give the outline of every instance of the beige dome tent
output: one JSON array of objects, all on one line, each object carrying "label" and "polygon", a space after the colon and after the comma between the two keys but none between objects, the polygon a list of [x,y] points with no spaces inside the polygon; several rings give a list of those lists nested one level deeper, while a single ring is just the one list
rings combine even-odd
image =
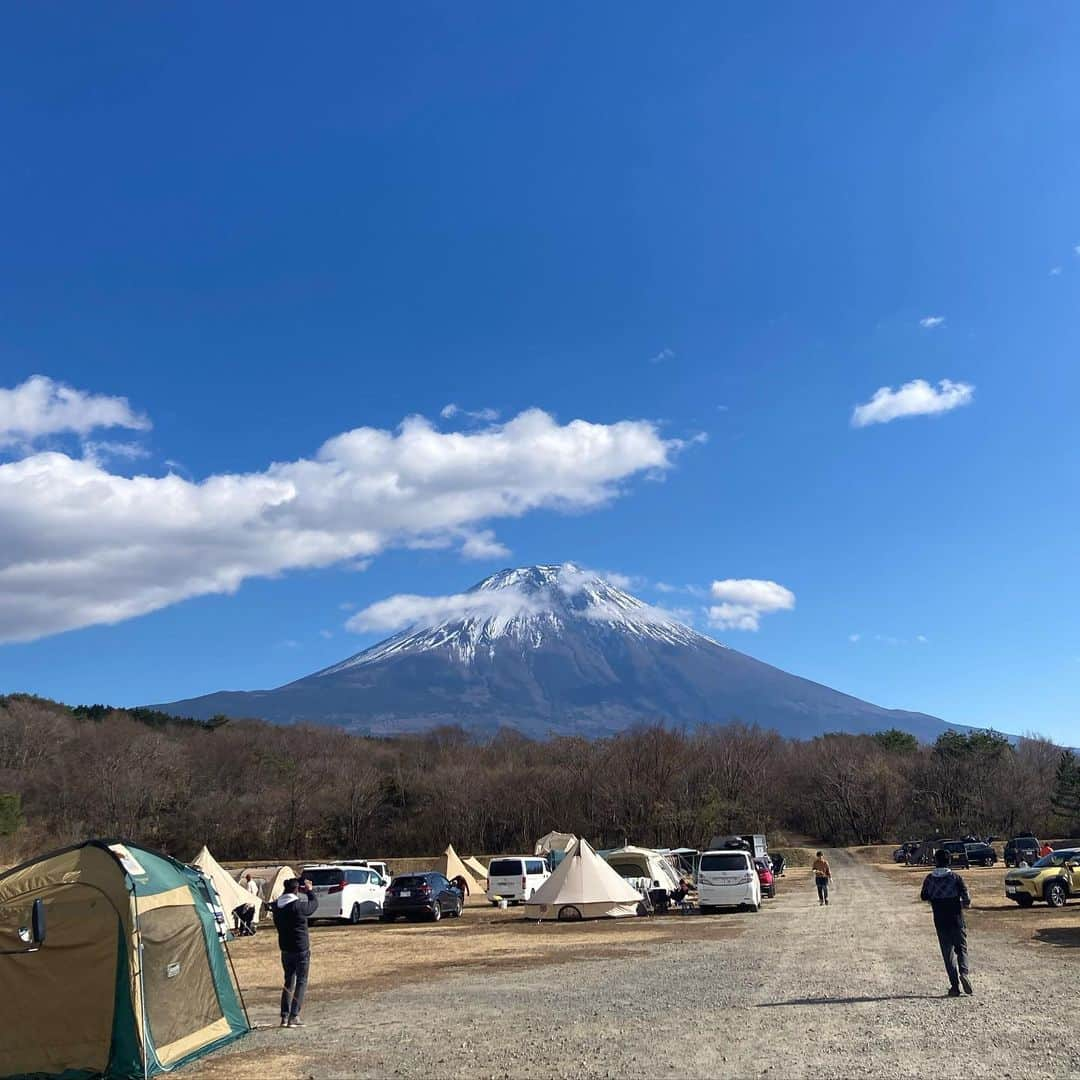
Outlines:
[{"label": "beige dome tent", "polygon": [[584,918],[629,916],[637,914],[641,896],[614,869],[601,859],[584,839],[578,839],[550,877],[534,894],[525,907],[526,916],[538,919],[567,921]]},{"label": "beige dome tent", "polygon": [[569,851],[577,839],[573,834],[569,834],[556,831],[552,831],[537,840],[534,846],[534,855],[542,856]]},{"label": "beige dome tent", "polygon": [[460,876],[464,878],[467,884],[470,895],[479,895],[484,891],[476,880],[473,873],[458,856],[451,844],[436,863],[434,869],[450,879]]},{"label": "beige dome tent", "polygon": [[245,878],[248,873],[259,886],[260,895],[263,905],[270,906],[284,891],[284,881],[297,876],[294,870],[288,866],[279,866],[259,867],[248,867],[232,872],[235,879],[241,887],[246,890]]},{"label": "beige dome tent", "polygon": [[263,900],[249,893],[214,858],[205,845],[190,863],[198,869],[211,880],[220,898],[225,915],[231,924],[231,916],[236,908],[250,904],[255,907],[255,919],[259,919]]},{"label": "beige dome tent", "polygon": [[488,869],[481,864],[475,856],[470,856],[463,860],[465,867],[468,868],[482,889],[486,886],[488,875]]},{"label": "beige dome tent", "polygon": [[680,880],[678,873],[669,861],[657,851],[635,846],[623,846],[625,847],[601,853],[601,857],[624,878],[648,879],[652,888],[663,888],[671,891],[678,887]]}]

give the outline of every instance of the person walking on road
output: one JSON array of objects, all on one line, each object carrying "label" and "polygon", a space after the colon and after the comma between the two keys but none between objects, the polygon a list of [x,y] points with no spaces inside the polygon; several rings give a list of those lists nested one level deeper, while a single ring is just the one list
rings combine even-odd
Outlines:
[{"label": "person walking on road", "polygon": [[819,906],[826,906],[829,902],[829,887],[831,883],[831,868],[829,862],[825,858],[822,851],[818,851],[812,867],[815,877],[815,882],[819,899]]},{"label": "person walking on road", "polygon": [[962,909],[970,906],[971,900],[963,878],[951,870],[949,853],[942,848],[935,853],[936,868],[925,878],[921,892],[921,900],[931,903],[939,944],[950,983],[949,997],[960,997],[960,985],[969,996],[974,993],[969,973],[966,925]]},{"label": "person walking on road", "polygon": [[291,878],[284,882],[284,891],[274,904],[273,919],[277,932],[284,978],[280,1009],[282,1027],[299,1027],[303,1025],[299,1017],[308,980],[310,965],[310,947],[308,920],[317,911],[318,901],[310,881]]}]

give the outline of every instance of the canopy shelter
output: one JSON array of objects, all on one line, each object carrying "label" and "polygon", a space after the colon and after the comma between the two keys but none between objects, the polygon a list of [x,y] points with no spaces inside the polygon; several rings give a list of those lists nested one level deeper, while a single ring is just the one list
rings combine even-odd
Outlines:
[{"label": "canopy shelter", "polygon": [[297,876],[294,870],[288,866],[271,866],[267,867],[248,867],[230,872],[241,888],[246,890],[246,876],[250,875],[259,887],[259,895],[264,905],[269,906],[284,892],[284,881]]},{"label": "canopy shelter", "polygon": [[578,839],[546,882],[539,887],[525,906],[526,916],[543,920],[570,921],[584,918],[629,916],[637,914],[641,895],[597,854],[584,839]]},{"label": "canopy shelter", "polygon": [[459,876],[464,878],[468,887],[469,895],[480,895],[484,890],[476,880],[473,873],[458,856],[451,844],[436,862],[434,869],[451,880]]},{"label": "canopy shelter", "polygon": [[[0,1078],[29,1075],[70,1079],[103,1075],[132,1080],[168,1071],[223,1046],[251,1030],[237,992],[228,974],[227,957],[214,924],[207,883],[198,871],[171,858],[128,843],[92,840],[38,857],[0,875]],[[26,940],[34,901],[41,900],[45,911],[45,937],[37,948]]]},{"label": "canopy shelter", "polygon": [[677,889],[679,882],[679,876],[672,864],[665,856],[655,850],[632,846],[624,847],[600,853],[602,858],[623,878],[634,879],[647,879],[650,883],[649,888]]},{"label": "canopy shelter", "polygon": [[463,860],[465,866],[471,873],[481,887],[485,886],[488,876],[488,869],[474,856],[469,856]]},{"label": "canopy shelter", "polygon": [[211,880],[220,898],[222,907],[228,919],[237,908],[250,904],[255,907],[255,919],[259,918],[263,899],[250,893],[226,870],[216,861],[205,845],[190,863]]}]

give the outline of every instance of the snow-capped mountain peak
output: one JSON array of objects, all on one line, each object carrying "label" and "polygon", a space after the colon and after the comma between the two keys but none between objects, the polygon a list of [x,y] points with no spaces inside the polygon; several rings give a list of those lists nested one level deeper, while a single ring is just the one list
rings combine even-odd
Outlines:
[{"label": "snow-capped mountain peak", "polygon": [[691,645],[708,640],[666,612],[647,604],[609,582],[603,576],[570,563],[503,569],[458,595],[431,599],[430,610],[443,617],[418,621],[391,638],[318,674],[328,675],[402,654],[441,650],[450,653],[456,662],[469,665],[486,652],[490,659],[497,644],[532,650],[569,633],[619,633],[672,645]]}]

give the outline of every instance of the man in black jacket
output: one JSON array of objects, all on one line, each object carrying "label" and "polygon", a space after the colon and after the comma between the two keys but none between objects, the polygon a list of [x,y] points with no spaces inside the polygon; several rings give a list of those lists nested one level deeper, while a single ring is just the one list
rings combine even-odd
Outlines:
[{"label": "man in black jacket", "polygon": [[920,898],[932,906],[936,931],[950,984],[949,997],[960,997],[960,984],[966,994],[974,994],[969,975],[966,930],[963,909],[969,907],[971,902],[967,888],[962,878],[950,869],[950,854],[942,848],[935,853],[936,868],[924,879]]},{"label": "man in black jacket", "polygon": [[275,901],[272,914],[277,933],[284,975],[284,983],[281,1000],[281,1026],[296,1027],[303,1026],[299,1018],[309,974],[310,960],[310,948],[308,921],[319,906],[310,881],[291,878],[284,882],[282,895]]}]

